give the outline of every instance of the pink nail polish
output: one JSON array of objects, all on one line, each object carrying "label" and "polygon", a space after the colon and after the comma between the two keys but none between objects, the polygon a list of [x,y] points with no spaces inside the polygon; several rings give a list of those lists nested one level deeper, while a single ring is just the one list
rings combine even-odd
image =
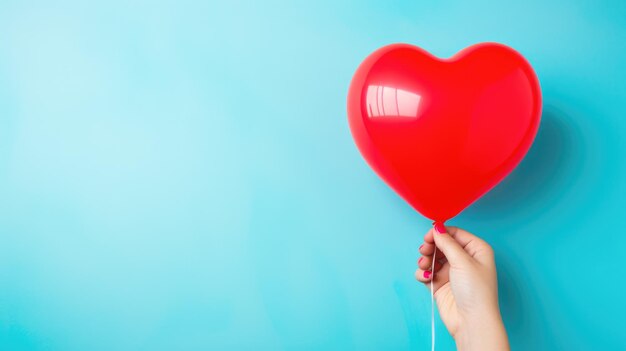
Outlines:
[{"label": "pink nail polish", "polygon": [[423,244],[419,246],[421,247],[418,248],[418,250],[421,250],[424,245]]},{"label": "pink nail polish", "polygon": [[435,230],[440,234],[446,233],[446,229],[444,225],[442,223],[438,222],[437,221],[434,225]]},{"label": "pink nail polish", "polygon": [[431,275],[431,272],[429,271],[424,271],[423,276],[424,278],[429,279]]},{"label": "pink nail polish", "polygon": [[424,257],[420,257],[418,261],[418,264],[422,262],[423,258]]}]

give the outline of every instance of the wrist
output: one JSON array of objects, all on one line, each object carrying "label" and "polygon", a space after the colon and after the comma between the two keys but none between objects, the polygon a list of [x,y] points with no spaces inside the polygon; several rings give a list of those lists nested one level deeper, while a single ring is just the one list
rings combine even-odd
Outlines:
[{"label": "wrist", "polygon": [[458,351],[505,351],[510,350],[507,334],[502,320],[499,313],[482,315],[480,318],[474,318],[464,321],[457,332],[454,337]]}]

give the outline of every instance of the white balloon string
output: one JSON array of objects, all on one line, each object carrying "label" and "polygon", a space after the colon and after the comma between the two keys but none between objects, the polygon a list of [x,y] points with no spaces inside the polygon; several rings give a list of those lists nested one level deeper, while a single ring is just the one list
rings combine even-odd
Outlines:
[{"label": "white balloon string", "polygon": [[434,271],[436,258],[437,249],[435,245],[431,267],[431,278],[430,282],[431,298],[431,351],[435,351],[435,312],[434,291],[434,283],[433,285],[434,277]]}]

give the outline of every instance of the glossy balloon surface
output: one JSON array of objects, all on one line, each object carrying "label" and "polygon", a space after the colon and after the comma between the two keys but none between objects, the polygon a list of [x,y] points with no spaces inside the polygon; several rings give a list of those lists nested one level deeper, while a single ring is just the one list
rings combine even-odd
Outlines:
[{"label": "glossy balloon surface", "polygon": [[383,180],[418,211],[432,220],[444,221],[456,215],[499,182],[516,167],[531,146],[539,126],[541,110],[541,94],[538,80],[531,66],[519,53],[504,45],[491,43],[470,46],[449,59],[440,59],[417,47],[405,44],[395,44],[381,48],[366,58],[356,71],[350,86],[348,96],[348,112],[349,124],[357,146],[368,163]]}]

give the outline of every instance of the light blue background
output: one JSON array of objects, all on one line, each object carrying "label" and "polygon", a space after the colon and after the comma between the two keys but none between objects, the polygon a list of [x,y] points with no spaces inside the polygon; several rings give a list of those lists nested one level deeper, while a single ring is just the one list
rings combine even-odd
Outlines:
[{"label": "light blue background", "polygon": [[[624,334],[626,258],[624,165],[626,102],[626,6],[624,1],[317,1],[313,2],[231,1],[47,1],[0,0],[0,350],[427,350],[430,344],[429,294],[413,277],[421,237],[430,225],[384,185],[365,164],[352,141],[345,116],[345,99],[350,77],[363,57],[382,45],[400,41],[419,45],[439,56],[449,56],[468,45],[486,40],[509,44],[525,55],[536,69],[542,85],[545,111],[536,142],[521,166],[500,186],[451,222],[485,237],[497,251],[502,310],[515,350],[626,350]],[[453,342],[438,322],[439,351],[453,349]]]}]

